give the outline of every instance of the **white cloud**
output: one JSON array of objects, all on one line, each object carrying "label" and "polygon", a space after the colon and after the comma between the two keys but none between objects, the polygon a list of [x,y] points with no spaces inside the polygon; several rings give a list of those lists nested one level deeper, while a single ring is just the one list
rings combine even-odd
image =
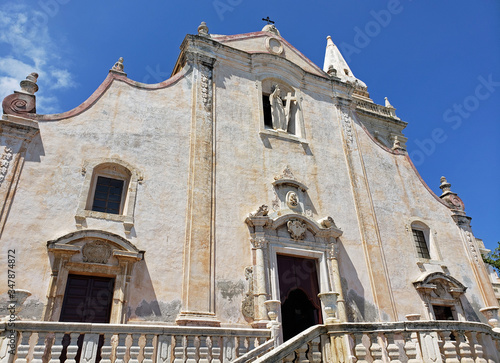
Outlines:
[{"label": "white cloud", "polygon": [[32,72],[39,73],[38,84],[41,90],[37,95],[37,113],[44,113],[60,112],[57,98],[53,91],[70,88],[75,86],[71,73],[67,69],[61,62],[60,52],[55,42],[50,36],[48,22],[39,21],[42,19],[47,19],[48,15],[39,10],[34,9],[21,2],[4,4],[0,6],[0,101],[15,90],[19,90],[19,82]]}]

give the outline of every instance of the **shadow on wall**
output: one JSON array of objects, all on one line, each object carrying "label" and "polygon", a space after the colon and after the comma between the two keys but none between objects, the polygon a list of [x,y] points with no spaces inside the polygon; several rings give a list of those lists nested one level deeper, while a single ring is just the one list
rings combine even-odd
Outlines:
[{"label": "shadow on wall", "polygon": [[170,322],[174,322],[181,308],[181,299],[176,299],[169,301],[158,301],[147,265],[145,260],[136,266],[134,284],[132,284],[130,294],[130,301],[127,313],[127,320],[153,321]]},{"label": "shadow on wall", "polygon": [[354,265],[346,251],[342,243],[339,243],[339,270],[342,282],[342,289],[346,304],[347,317],[349,322],[371,322],[379,320],[377,307],[373,304],[367,301],[364,296],[365,292],[362,284],[359,279],[357,271]]}]

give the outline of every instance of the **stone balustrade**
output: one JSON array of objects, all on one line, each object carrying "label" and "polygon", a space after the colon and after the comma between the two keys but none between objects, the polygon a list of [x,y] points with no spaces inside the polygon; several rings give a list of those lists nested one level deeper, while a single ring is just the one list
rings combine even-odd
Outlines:
[{"label": "stone balustrade", "polygon": [[130,325],[41,322],[17,321],[13,329],[17,339],[15,353],[11,355],[9,345],[11,330],[4,324],[0,326],[2,333],[0,345],[0,362],[45,363],[74,362],[91,363],[99,361],[103,363],[127,363],[206,362],[230,362],[270,340],[270,331],[261,329],[216,328],[139,325]]},{"label": "stone balustrade", "polygon": [[53,363],[93,363],[99,361],[103,363],[154,363],[179,362],[195,363],[252,362],[256,363],[299,362],[303,363],[338,362],[378,363],[393,362],[419,363],[438,362],[500,363],[500,334],[486,324],[470,322],[446,321],[416,321],[385,323],[338,323],[314,326],[273,349],[270,330],[252,329],[133,325],[39,322],[20,321],[15,323],[14,332],[16,339],[14,354],[8,353],[11,331],[4,322],[1,326],[0,362]]},{"label": "stone balustrade", "polygon": [[346,323],[327,326],[331,344],[332,362],[355,362],[360,363],[371,362],[375,363],[390,362],[406,362],[410,363],[425,362],[467,362],[496,363],[500,362],[500,333],[494,332],[488,325],[474,322],[442,321],[411,321],[407,322],[383,323]]},{"label": "stone balustrade", "polygon": [[259,358],[252,362],[257,363],[296,362],[304,363],[309,362],[313,363],[328,362],[335,362],[328,359],[329,355],[328,349],[329,345],[326,326],[322,325],[316,325],[306,330]]},{"label": "stone balustrade", "polygon": [[395,109],[391,108],[380,105],[370,102],[359,100],[355,100],[356,108],[357,109],[371,113],[387,117],[389,117],[396,120],[401,120],[396,116]]}]

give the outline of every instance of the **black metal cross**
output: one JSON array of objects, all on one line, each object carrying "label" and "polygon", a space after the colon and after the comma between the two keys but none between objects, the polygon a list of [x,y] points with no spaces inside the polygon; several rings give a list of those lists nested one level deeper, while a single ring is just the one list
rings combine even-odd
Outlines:
[{"label": "black metal cross", "polygon": [[267,22],[269,24],[274,24],[275,22],[271,20],[270,19],[268,15],[267,18],[262,18],[262,20]]}]

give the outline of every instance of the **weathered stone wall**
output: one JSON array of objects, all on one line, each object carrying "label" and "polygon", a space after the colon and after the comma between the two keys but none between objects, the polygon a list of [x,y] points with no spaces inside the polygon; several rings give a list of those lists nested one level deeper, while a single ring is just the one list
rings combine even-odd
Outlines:
[{"label": "weathered stone wall", "polygon": [[[209,298],[205,314],[225,325],[247,325],[253,320],[242,313],[242,300],[253,285],[245,272],[259,258],[250,241],[252,231],[244,220],[260,206],[267,205],[273,214],[281,212],[273,207],[275,196],[274,178],[288,166],[297,180],[307,187],[307,220],[318,221],[329,216],[343,233],[337,240],[339,269],[347,316],[350,321],[403,320],[408,313],[427,315],[422,299],[413,284],[424,272],[440,272],[453,277],[469,288],[460,299],[467,319],[475,320],[490,290],[480,288],[481,280],[473,268],[466,241],[452,218],[450,209],[426,188],[404,153],[396,153],[378,143],[360,123],[369,116],[359,117],[350,105],[349,87],[324,75],[285,45],[287,58],[269,54],[255,55],[187,37],[187,64],[174,81],[148,87],[123,78],[115,79],[96,101],[82,112],[68,112],[67,116],[42,117],[39,122],[40,131],[29,146],[15,196],[3,231],[1,253],[12,247],[18,251],[16,285],[32,292],[22,314],[23,318],[42,319],[42,308],[47,302],[55,259],[49,256],[46,243],[78,230],[103,230],[126,239],[138,250],[145,252],[144,260],[136,262],[127,284],[129,293],[125,306],[126,321],[174,322],[181,312],[189,320],[188,299]],[[138,176],[132,229],[121,221],[90,217],[75,219],[78,207],[88,194],[85,165],[87,161],[118,159],[133,167]],[[304,134],[299,137],[264,129],[262,114],[262,85],[270,79],[295,90]],[[416,220],[430,228],[432,261],[417,259],[411,227]],[[203,225],[205,240],[189,239],[191,226],[197,226],[196,211],[202,205],[211,211],[213,219]],[[270,270],[273,256],[265,254],[268,299],[279,299]],[[324,262],[320,276],[321,291],[336,289],[332,271],[325,273]],[[191,274],[198,257],[203,259],[200,268],[210,271],[206,281],[197,281]],[[321,239],[308,230],[302,250],[312,252]],[[275,241],[290,240],[285,228],[275,230]],[[213,71],[192,64],[216,58]],[[185,290],[189,283],[206,287],[208,291]],[[258,40],[253,38],[250,43],[238,43],[240,49],[247,50]],[[202,173],[202,177],[193,176],[193,165]],[[289,61],[295,60],[311,72],[307,72]],[[195,256],[201,246],[209,252]],[[211,177],[203,166],[213,167]],[[199,189],[205,200],[197,199]],[[211,185],[202,185],[205,176]]]}]

